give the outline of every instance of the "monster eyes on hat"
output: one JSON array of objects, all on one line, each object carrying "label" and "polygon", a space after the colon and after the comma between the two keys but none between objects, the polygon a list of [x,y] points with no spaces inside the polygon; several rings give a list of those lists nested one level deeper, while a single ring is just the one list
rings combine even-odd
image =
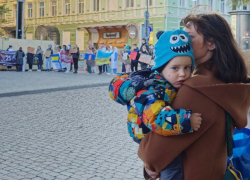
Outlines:
[{"label": "monster eyes on hat", "polygon": [[[188,39],[185,34],[180,34],[178,35],[172,35],[170,38],[170,42],[171,44],[175,44],[182,41],[184,42],[188,42]],[[190,47],[189,43],[186,44],[182,46],[172,47],[169,48],[174,52],[177,53],[185,53],[190,51]]]}]

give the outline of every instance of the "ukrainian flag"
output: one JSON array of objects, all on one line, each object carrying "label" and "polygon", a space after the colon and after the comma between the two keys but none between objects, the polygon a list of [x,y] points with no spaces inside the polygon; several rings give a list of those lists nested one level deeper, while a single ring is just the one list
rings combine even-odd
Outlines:
[{"label": "ukrainian flag", "polygon": [[98,65],[109,64],[110,60],[110,58],[113,52],[108,53],[104,52],[103,52],[100,50],[98,50],[96,57],[96,65]]}]

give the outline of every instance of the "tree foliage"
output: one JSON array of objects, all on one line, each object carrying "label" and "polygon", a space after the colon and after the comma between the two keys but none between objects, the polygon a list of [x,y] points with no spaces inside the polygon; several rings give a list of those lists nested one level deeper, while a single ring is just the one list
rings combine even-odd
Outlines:
[{"label": "tree foliage", "polygon": [[247,5],[250,1],[250,0],[229,0],[228,3],[231,3],[234,10],[236,7],[239,7],[243,5]]},{"label": "tree foliage", "polygon": [[[10,11],[9,8],[6,8],[6,5],[0,5],[0,27],[2,23],[6,23],[7,22],[6,17],[5,15]],[[3,35],[1,31],[0,34],[1,37]]]}]

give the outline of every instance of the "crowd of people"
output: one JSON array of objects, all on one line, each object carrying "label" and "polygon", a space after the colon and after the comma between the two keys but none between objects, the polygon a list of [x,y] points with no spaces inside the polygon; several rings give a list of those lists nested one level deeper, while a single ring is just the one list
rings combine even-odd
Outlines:
[{"label": "crowd of people", "polygon": [[[90,56],[85,60],[86,64],[86,70],[88,74],[95,73],[99,75],[105,74],[109,75],[113,74],[117,74],[118,61],[122,61],[122,72],[134,72],[138,70],[139,63],[142,70],[150,65],[139,61],[140,55],[143,54],[150,55],[153,62],[154,58],[154,45],[149,46],[145,38],[142,38],[142,43],[139,49],[136,44],[132,44],[132,50],[130,45],[125,44],[123,49],[120,52],[117,47],[109,46],[103,43],[100,44],[99,47],[95,47],[91,42],[87,42],[87,45],[85,53],[89,54],[93,54],[95,56]],[[58,54],[60,64],[62,64],[62,70],[58,70],[59,72],[63,72],[67,73],[72,72],[77,73],[78,69],[78,63],[80,56],[80,51],[78,46],[76,45],[72,48],[71,45],[63,45],[62,47],[58,45],[53,49],[50,43],[45,51],[39,45],[36,50],[35,53],[31,53],[28,48],[26,55],[24,51],[21,46],[17,52],[15,58],[16,62],[16,71],[22,71],[23,57],[26,57],[26,62],[29,68],[28,71],[34,71],[32,70],[34,63],[34,57],[38,58],[38,62],[34,65],[37,65],[37,71],[39,72],[43,70],[47,72],[51,71],[52,67],[51,66],[52,59],[52,55]],[[95,58],[98,50],[107,53],[112,53],[108,64],[100,64],[96,65]],[[72,57],[73,63],[66,63],[62,62],[61,57],[61,52],[70,53]],[[136,59],[131,59],[130,55],[133,51],[137,53]],[[14,51],[13,47],[10,45],[7,51]],[[7,66],[7,71],[11,70],[12,66]],[[71,52],[71,48],[72,49],[76,49],[76,52]],[[45,69],[43,69],[43,65],[45,62]],[[48,50],[51,53],[47,54]],[[126,53],[125,59],[123,58]],[[98,73],[96,66],[98,67]],[[74,68],[72,67],[74,64]]]},{"label": "crowd of people", "polygon": [[[46,53],[47,51],[51,52],[47,54],[42,50],[41,46],[38,46],[35,53],[30,52],[29,49],[30,47],[27,48],[27,53],[25,54],[22,48],[23,47],[19,47],[19,50],[16,51],[15,59],[16,67],[16,71],[20,72],[22,69],[23,61],[23,57],[26,57],[26,62],[29,66],[29,70],[27,71],[32,71],[32,70],[34,63],[34,56],[36,56],[38,61],[36,64],[37,66],[37,71],[40,72],[44,63],[44,59],[45,61],[45,67],[44,71],[48,72],[51,71],[51,65],[52,59],[51,59],[53,54],[58,54],[59,60],[59,62],[64,65],[63,66],[66,74],[73,70],[72,66],[74,63],[74,73],[77,73],[78,67],[78,61],[80,54],[79,48],[76,44],[72,49],[76,49],[76,52],[71,52],[71,45],[65,46],[67,45],[63,45],[63,48],[60,47],[62,46],[56,45],[54,51],[51,44],[49,44],[47,50],[46,48]],[[73,63],[62,63],[60,56],[61,58],[60,52],[65,52],[70,53],[72,57]],[[7,50],[8,51],[14,51],[14,50],[11,44]],[[12,66],[7,66],[7,71],[11,71]]]},{"label": "crowd of people", "polygon": [[[133,48],[131,51],[131,46],[125,44],[123,49],[119,53],[117,47],[108,46],[102,42],[97,49],[96,49],[90,41],[88,42],[88,46],[86,49],[86,53],[88,54],[92,54],[96,55],[97,54],[97,50],[99,50],[103,52],[109,53],[113,52],[110,58],[110,60],[109,64],[97,64],[99,72],[98,75],[106,74],[109,75],[113,74],[117,74],[117,66],[118,60],[122,62],[122,72],[134,72],[138,70],[138,64],[140,63],[141,69],[145,69],[144,68],[149,66],[149,64],[144,64],[146,63],[140,62],[139,63],[140,54],[146,54],[151,56],[151,60],[153,61],[155,56],[154,55],[154,45],[149,46],[145,38],[142,38],[142,44],[140,48],[140,50],[137,46],[137,44],[133,44]],[[95,66],[95,63],[91,55],[90,57],[86,60],[87,68],[88,73],[97,73]],[[130,55],[132,51],[137,52],[137,55],[135,59],[130,59]],[[124,54],[126,54],[124,59]]]}]

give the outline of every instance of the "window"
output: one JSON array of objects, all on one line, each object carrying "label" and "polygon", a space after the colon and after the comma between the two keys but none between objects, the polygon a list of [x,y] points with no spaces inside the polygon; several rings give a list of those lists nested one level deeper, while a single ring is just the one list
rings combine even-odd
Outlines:
[{"label": "window", "polygon": [[181,7],[185,7],[185,0],[179,0],[179,6]]},{"label": "window", "polygon": [[13,5],[13,17],[16,18],[17,14],[17,4]]},{"label": "window", "polygon": [[243,5],[243,10],[247,10],[247,5]]},{"label": "window", "polygon": [[52,1],[51,4],[52,2],[51,6],[52,4],[52,10],[51,8],[52,12],[51,15],[54,16],[58,15],[57,14],[57,1]]},{"label": "window", "polygon": [[213,7],[213,0],[208,0],[208,5],[211,7]]},{"label": "window", "polygon": [[68,14],[69,16],[70,12],[70,0],[65,0],[65,14]]},{"label": "window", "polygon": [[200,4],[200,0],[194,0],[196,1],[192,1],[194,2],[194,6],[199,5]]},{"label": "window", "polygon": [[151,6],[153,5],[153,1],[152,0],[145,0],[145,6],[147,6],[147,1],[148,1],[148,5]]},{"label": "window", "polygon": [[93,11],[99,11],[99,0],[93,0]]},{"label": "window", "polygon": [[32,18],[32,14],[33,16],[32,11],[32,3],[29,3],[28,6],[28,18]]},{"label": "window", "polygon": [[118,1],[117,0],[113,1],[115,0],[108,0],[107,6],[107,10],[110,11],[117,10],[118,8]]},{"label": "window", "polygon": [[84,13],[84,0],[79,0],[79,11],[80,15],[82,13]]},{"label": "window", "polygon": [[39,17],[44,17],[44,2],[40,2],[39,5]]},{"label": "window", "polygon": [[220,9],[221,13],[224,13],[225,11],[225,1],[223,0],[221,0],[221,5]]},{"label": "window", "polygon": [[126,0],[126,8],[133,7],[134,7],[134,0]]}]

